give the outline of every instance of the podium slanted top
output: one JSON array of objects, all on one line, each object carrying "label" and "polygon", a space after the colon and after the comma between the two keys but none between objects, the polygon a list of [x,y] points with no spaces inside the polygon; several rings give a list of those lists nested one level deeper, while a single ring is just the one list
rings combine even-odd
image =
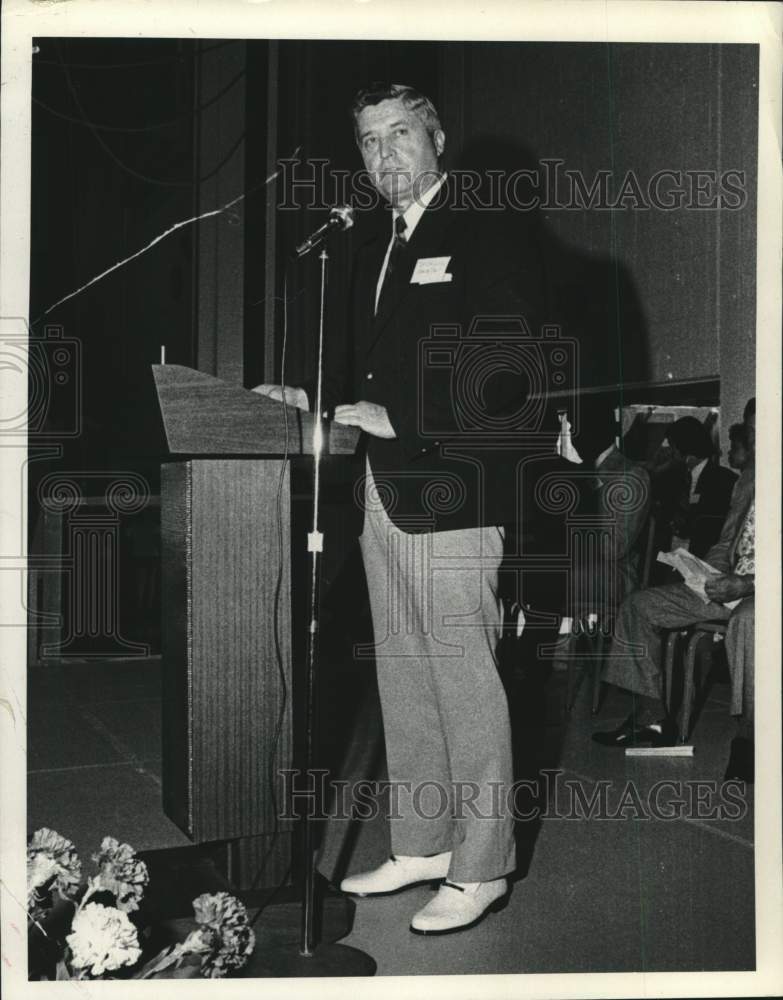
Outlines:
[{"label": "podium slanted top", "polygon": [[[151,365],[170,454],[247,454],[272,456],[312,454],[314,419],[312,414],[204,373],[179,365]],[[325,426],[325,452],[329,454],[354,454],[359,436],[357,428],[332,423]]]}]

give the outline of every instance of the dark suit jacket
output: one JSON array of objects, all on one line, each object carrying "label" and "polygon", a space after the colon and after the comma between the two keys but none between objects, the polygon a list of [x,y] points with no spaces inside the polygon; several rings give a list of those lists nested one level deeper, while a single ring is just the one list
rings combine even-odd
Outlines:
[{"label": "dark suit jacket", "polygon": [[[390,518],[405,531],[443,531],[514,522],[519,517],[521,467],[530,456],[551,454],[557,425],[546,390],[568,386],[573,373],[572,349],[555,335],[542,341],[539,328],[542,279],[537,242],[531,221],[522,213],[464,211],[450,207],[448,182],[419,219],[397,271],[396,294],[383,299],[378,316],[374,315],[376,286],[390,236],[389,219],[357,247],[352,286],[353,358],[334,356],[328,366],[337,377],[328,381],[324,397],[331,403],[365,400],[383,405],[398,436],[392,441],[365,435],[370,464]],[[450,280],[424,284],[414,281],[418,261],[445,256]],[[353,369],[353,399],[338,399],[330,390],[350,363]],[[531,387],[544,396],[539,402],[530,401]]]},{"label": "dark suit jacket", "polygon": [[656,511],[659,527],[658,538],[659,548],[671,549],[672,534],[689,539],[689,549],[696,556],[704,558],[709,548],[717,541],[729,507],[733,488],[737,478],[734,472],[709,460],[700,474],[695,491],[697,500],[690,504],[690,474],[685,465],[672,465],[656,474],[653,486],[657,507]]}]

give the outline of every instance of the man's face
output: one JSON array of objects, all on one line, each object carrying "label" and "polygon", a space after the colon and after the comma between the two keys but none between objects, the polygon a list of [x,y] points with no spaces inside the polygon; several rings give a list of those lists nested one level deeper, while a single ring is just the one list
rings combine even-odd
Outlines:
[{"label": "man's face", "polygon": [[678,464],[685,465],[687,463],[688,456],[681,451],[675,444],[669,441],[669,445],[672,461]]},{"label": "man's face", "polygon": [[731,442],[728,458],[728,463],[731,468],[742,470],[746,466],[750,456],[743,443],[736,439]]},{"label": "man's face", "polygon": [[420,118],[406,109],[400,98],[384,100],[378,104],[365,107],[360,113],[357,120],[358,140],[365,166],[378,190],[394,207],[404,212],[415,198],[420,196],[439,177],[438,158],[445,145],[445,134],[439,129],[431,137]]}]

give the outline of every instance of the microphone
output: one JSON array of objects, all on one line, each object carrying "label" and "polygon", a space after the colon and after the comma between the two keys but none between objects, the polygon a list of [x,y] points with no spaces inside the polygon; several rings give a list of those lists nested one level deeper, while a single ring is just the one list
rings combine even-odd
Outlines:
[{"label": "microphone", "polygon": [[332,229],[338,228],[344,230],[351,228],[354,223],[354,208],[348,204],[331,208],[329,219],[295,249],[294,256],[300,259],[321,243]]}]

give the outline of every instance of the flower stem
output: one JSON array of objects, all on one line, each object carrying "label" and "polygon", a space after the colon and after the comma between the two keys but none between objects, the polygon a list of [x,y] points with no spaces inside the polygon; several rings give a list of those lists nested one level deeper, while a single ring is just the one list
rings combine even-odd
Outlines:
[{"label": "flower stem", "polygon": [[181,961],[184,956],[181,945],[177,944],[169,949],[163,951],[144,966],[133,978],[138,979],[144,979],[149,978],[161,971]]}]

